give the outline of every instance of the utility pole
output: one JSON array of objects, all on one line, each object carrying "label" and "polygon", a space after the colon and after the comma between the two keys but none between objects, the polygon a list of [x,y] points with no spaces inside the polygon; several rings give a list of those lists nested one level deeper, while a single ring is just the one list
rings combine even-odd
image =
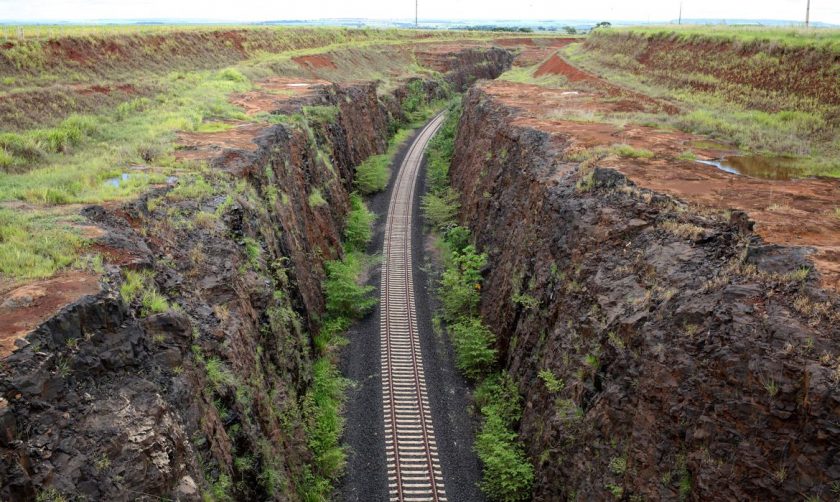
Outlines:
[{"label": "utility pole", "polygon": [[806,12],[805,27],[807,28],[809,27],[810,15],[810,0],[807,0]]},{"label": "utility pole", "polygon": [[415,0],[415,27],[417,28],[419,25],[418,10],[419,12],[419,0]]},{"label": "utility pole", "polygon": [[680,4],[679,13],[678,24],[681,25],[682,11],[683,4],[681,1]]}]

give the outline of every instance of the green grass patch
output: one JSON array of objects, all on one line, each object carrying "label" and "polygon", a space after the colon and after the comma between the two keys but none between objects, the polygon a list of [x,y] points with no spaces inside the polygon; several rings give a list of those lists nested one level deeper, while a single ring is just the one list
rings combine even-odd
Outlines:
[{"label": "green grass patch", "polygon": [[769,43],[780,44],[790,47],[807,47],[823,49],[840,52],[840,29],[812,29],[785,27],[774,28],[770,27],[744,26],[706,25],[702,26],[680,25],[619,28],[609,29],[604,33],[630,33],[652,38],[657,37],[676,39],[682,41],[723,41],[730,42],[737,41],[749,43]]},{"label": "green grass patch", "polygon": [[635,148],[626,144],[617,144],[610,147],[610,152],[625,158],[648,159],[653,158],[654,154],[652,151],[640,148]]},{"label": "green grass patch", "polygon": [[229,131],[235,127],[231,124],[223,122],[205,122],[200,124],[196,127],[195,132],[204,133],[213,133]]},{"label": "green grass patch", "polygon": [[548,75],[534,76],[540,65],[539,63],[528,67],[513,67],[499,76],[499,79],[512,82],[535,85],[546,87],[558,88],[566,85],[568,81],[563,75]]},{"label": "green grass patch", "polygon": [[354,179],[354,187],[361,193],[366,195],[382,191],[386,188],[390,180],[391,174],[390,166],[394,159],[399,149],[413,132],[413,129],[401,128],[390,139],[387,151],[383,154],[370,156],[356,168]]},{"label": "green grass patch", "polygon": [[314,188],[308,197],[308,202],[309,206],[313,208],[317,208],[323,206],[327,204],[327,202],[323,196],[322,192],[320,188]]},{"label": "green grass patch", "polygon": [[63,268],[74,263],[81,248],[86,242],[77,231],[69,225],[78,218],[51,215],[43,213],[19,211],[0,208],[0,274],[4,277],[18,280],[50,277]]}]

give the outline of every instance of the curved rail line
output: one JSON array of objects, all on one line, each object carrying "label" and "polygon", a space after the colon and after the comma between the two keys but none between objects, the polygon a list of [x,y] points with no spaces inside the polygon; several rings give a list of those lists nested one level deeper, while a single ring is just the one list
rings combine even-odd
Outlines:
[{"label": "curved rail line", "polygon": [[445,488],[439,460],[424,376],[418,328],[416,318],[412,272],[411,228],[415,186],[426,145],[443,123],[444,114],[440,114],[425,127],[410,148],[400,168],[391,197],[387,218],[383,249],[381,304],[381,342],[382,386],[386,451],[390,499],[394,501],[446,501]]}]

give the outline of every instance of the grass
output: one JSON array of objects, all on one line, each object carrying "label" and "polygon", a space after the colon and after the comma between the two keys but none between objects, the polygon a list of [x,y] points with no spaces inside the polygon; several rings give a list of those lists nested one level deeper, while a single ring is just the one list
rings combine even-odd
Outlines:
[{"label": "grass", "polygon": [[636,34],[648,37],[667,37],[685,41],[696,40],[736,41],[750,43],[771,43],[780,44],[790,47],[811,47],[840,52],[840,29],[811,29],[789,27],[777,28],[750,26],[705,25],[701,26],[679,25],[637,27],[610,29],[611,32]]},{"label": "grass", "polygon": [[72,225],[78,221],[78,217],[51,214],[46,212],[32,212],[0,208],[0,272],[2,276],[18,280],[33,279],[50,277],[63,268],[73,264],[80,249],[85,245],[86,241]]},{"label": "grass", "polygon": [[323,206],[327,204],[327,202],[324,198],[322,192],[320,188],[314,188],[308,197],[308,202],[309,206],[313,208],[317,208]]},{"label": "grass", "polygon": [[[751,153],[795,156],[803,176],[818,175],[840,177],[840,127],[834,117],[837,108],[821,100],[821,96],[832,96],[831,84],[815,80],[806,93],[791,83],[797,79],[784,79],[776,69],[798,64],[783,58],[794,57],[774,49],[774,44],[789,44],[811,49],[815,57],[828,45],[834,47],[840,36],[840,31],[811,30],[814,36],[784,30],[720,29],[710,27],[675,29],[659,27],[624,30],[602,30],[582,44],[574,44],[563,49],[566,58],[584,69],[622,86],[677,105],[681,112],[671,115],[664,113],[598,113],[592,120],[622,124],[630,122],[683,131],[707,137]],[[742,44],[750,41],[769,40],[768,44],[759,44],[753,56],[739,56],[737,47],[721,49],[715,57],[701,57],[696,52],[678,47],[657,53],[657,57],[643,65],[637,57],[645,47],[645,42],[657,39],[700,40],[708,35],[710,40],[730,40]],[[764,82],[769,78],[778,80],[778,85],[769,88]],[[739,74],[738,82],[724,77],[729,74]]]},{"label": "grass", "polygon": [[550,87],[557,88],[565,86],[568,81],[563,75],[550,75],[552,74],[537,76],[534,75],[541,64],[538,64],[527,67],[513,67],[499,76],[499,79],[519,83],[537,85],[544,87]]},{"label": "grass", "polygon": [[386,188],[389,182],[391,174],[390,165],[393,161],[399,149],[405,142],[412,133],[412,129],[404,128],[400,128],[392,137],[389,141],[389,145],[386,153],[369,157],[357,167],[354,177],[354,187],[362,194],[367,195],[382,191]]}]

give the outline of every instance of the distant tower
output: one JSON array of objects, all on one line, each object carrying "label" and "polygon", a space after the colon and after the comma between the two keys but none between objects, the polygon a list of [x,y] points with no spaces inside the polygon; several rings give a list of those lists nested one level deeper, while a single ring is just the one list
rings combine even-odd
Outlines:
[{"label": "distant tower", "polygon": [[419,0],[415,0],[415,27],[417,28],[419,25],[418,10],[419,12]]},{"label": "distant tower", "polygon": [[683,4],[681,1],[680,4],[679,13],[678,24],[681,25],[682,11]]}]

